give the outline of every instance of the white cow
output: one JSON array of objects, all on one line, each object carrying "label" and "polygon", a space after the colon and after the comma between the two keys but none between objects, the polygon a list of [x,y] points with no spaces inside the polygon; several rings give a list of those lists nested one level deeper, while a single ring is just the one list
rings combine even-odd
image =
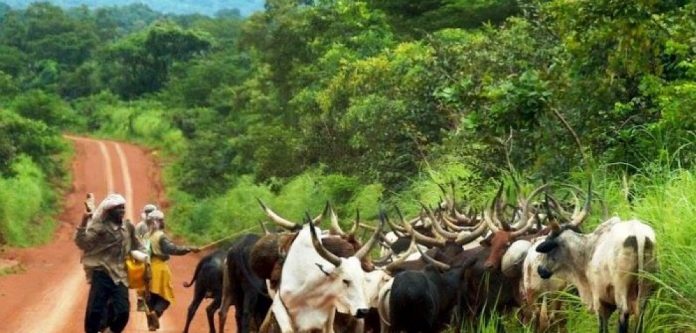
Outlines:
[{"label": "white cow", "polygon": [[[537,272],[538,268],[542,263],[543,255],[533,250],[545,240],[547,236],[542,236],[531,241],[519,240],[513,242],[502,258],[501,269],[504,274],[513,277],[521,277],[519,287],[522,304],[523,321],[532,324],[536,332],[545,332],[555,321],[562,325],[563,318],[556,318],[556,314],[560,313],[561,302],[557,300],[549,300],[548,293],[564,290],[568,282],[556,277],[548,279],[542,279]],[[539,303],[538,297],[542,298]]]},{"label": "white cow", "polygon": [[367,254],[376,241],[376,236],[381,230],[381,224],[374,235],[354,256],[347,258],[340,258],[327,251],[316,236],[320,231],[310,221],[301,229],[289,250],[283,266],[280,288],[274,297],[271,309],[282,332],[295,332],[312,330],[333,331],[333,318],[337,308],[348,310],[351,315],[361,318],[368,313],[368,307],[363,288],[365,274],[361,267],[360,258]]},{"label": "white cow", "polygon": [[536,251],[544,254],[537,271],[542,278],[547,279],[554,275],[567,281],[576,286],[583,302],[590,310],[598,315],[600,323],[600,332],[607,332],[609,317],[615,308],[619,313],[619,332],[627,332],[630,314],[634,314],[639,318],[638,327],[642,326],[640,322],[640,312],[643,300],[647,298],[651,285],[641,275],[647,272],[654,272],[658,269],[655,257],[655,233],[651,227],[637,220],[622,221],[617,216],[600,225],[592,234],[583,235],[575,230],[573,225],[561,227],[557,224],[552,224],[553,233],[547,239],[536,247]]}]

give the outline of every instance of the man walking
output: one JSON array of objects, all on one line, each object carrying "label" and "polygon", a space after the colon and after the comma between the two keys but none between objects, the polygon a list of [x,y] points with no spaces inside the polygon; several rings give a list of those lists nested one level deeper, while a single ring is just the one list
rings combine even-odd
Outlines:
[{"label": "man walking", "polygon": [[135,236],[133,224],[123,221],[125,213],[125,199],[120,194],[109,194],[92,213],[89,208],[76,231],[74,239],[76,244],[83,252],[82,261],[90,287],[85,318],[84,328],[86,333],[97,333],[104,324],[114,333],[122,332],[128,322],[130,306],[128,298],[128,282],[125,261],[127,255],[131,254],[144,260],[150,260],[144,252],[144,248]]}]

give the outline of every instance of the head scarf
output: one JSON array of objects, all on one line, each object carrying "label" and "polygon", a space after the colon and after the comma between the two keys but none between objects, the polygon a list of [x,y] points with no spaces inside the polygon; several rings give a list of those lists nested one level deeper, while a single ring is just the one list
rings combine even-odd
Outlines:
[{"label": "head scarf", "polygon": [[164,229],[164,214],[161,210],[156,210],[154,211],[148,215],[148,220],[153,220],[156,225],[156,229]]},{"label": "head scarf", "polygon": [[141,220],[147,220],[149,214],[150,214],[158,208],[153,204],[148,204],[143,207],[143,210],[141,214]]},{"label": "head scarf", "polygon": [[120,194],[112,193],[107,196],[98,206],[95,210],[94,214],[90,223],[98,222],[102,222],[106,217],[109,210],[117,206],[121,205],[125,205],[126,202],[124,197]]}]

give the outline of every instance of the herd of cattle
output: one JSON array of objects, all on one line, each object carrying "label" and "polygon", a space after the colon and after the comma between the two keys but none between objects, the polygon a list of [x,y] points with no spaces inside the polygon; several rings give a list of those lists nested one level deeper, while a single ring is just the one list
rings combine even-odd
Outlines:
[{"label": "herd of cattle", "polygon": [[[234,305],[238,332],[300,332],[311,331],[334,332],[438,332],[449,328],[457,332],[464,328],[476,329],[494,315],[513,313],[536,332],[566,331],[561,301],[548,295],[572,286],[586,307],[598,316],[600,332],[608,332],[608,318],[616,311],[619,315],[618,332],[628,332],[629,315],[635,315],[637,333],[643,329],[641,311],[653,287],[644,274],[657,272],[654,231],[644,223],[614,217],[602,223],[591,233],[582,233],[578,227],[587,219],[592,197],[591,186],[585,191],[573,186],[562,187],[573,202],[555,199],[548,185],[538,187],[525,197],[518,192],[515,204],[507,202],[502,185],[490,204],[480,212],[460,213],[453,193],[445,193],[446,199],[433,208],[424,205],[418,216],[406,220],[397,209],[399,221],[395,223],[382,212],[376,228],[361,222],[358,214],[350,230],[344,232],[330,204],[317,218],[306,216],[303,224],[294,223],[278,215],[259,200],[266,215],[284,231],[243,235],[225,251],[219,250],[204,257],[197,266],[192,281],[185,286],[195,285],[194,299],[189,308],[185,333],[203,298],[214,298],[206,310],[211,332],[215,332],[214,313],[219,310],[219,331],[223,333],[229,306]],[[356,235],[361,228],[372,231],[370,237],[363,245]],[[381,258],[372,260],[369,254],[376,245],[381,247]],[[325,231],[318,227],[326,216],[330,222]],[[581,205],[577,196],[587,197]]]}]

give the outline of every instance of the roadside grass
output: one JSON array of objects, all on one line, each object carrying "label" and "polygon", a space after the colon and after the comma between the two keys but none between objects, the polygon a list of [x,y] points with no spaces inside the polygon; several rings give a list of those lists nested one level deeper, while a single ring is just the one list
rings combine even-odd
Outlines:
[{"label": "roadside grass", "polygon": [[14,175],[9,177],[0,177],[0,233],[3,238],[3,242],[11,246],[27,247],[50,240],[57,224],[53,217],[57,211],[56,198],[58,194],[39,167],[27,157],[21,157],[13,166]]}]

